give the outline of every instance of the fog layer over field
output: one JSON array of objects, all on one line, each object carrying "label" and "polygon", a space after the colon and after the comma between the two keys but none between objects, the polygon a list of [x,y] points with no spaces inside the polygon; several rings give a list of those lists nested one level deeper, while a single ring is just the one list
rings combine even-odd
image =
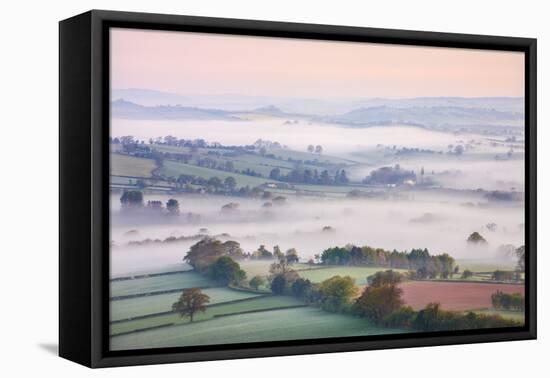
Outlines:
[{"label": "fog layer over field", "polygon": [[209,121],[199,120],[183,121],[135,120],[113,119],[112,124],[111,135],[132,135],[138,139],[146,140],[160,136],[172,135],[185,139],[204,139],[211,142],[217,142],[227,145],[242,145],[251,144],[258,139],[277,141],[295,150],[304,151],[308,144],[322,145],[326,155],[345,153],[356,150],[361,150],[378,144],[428,148],[439,148],[454,143],[465,136],[457,137],[451,134],[426,130],[420,128],[403,126],[381,127],[359,128],[345,127],[326,123],[313,123],[306,120],[298,120],[298,123],[286,123],[284,119],[278,118],[267,118],[247,121]]},{"label": "fog layer over field", "polygon": [[[519,206],[503,206],[491,204],[479,197],[439,195],[411,191],[403,200],[367,200],[308,198],[291,197],[286,205],[275,206],[267,210],[261,207],[263,201],[252,199],[237,199],[218,196],[180,195],[175,197],[179,202],[182,213],[179,217],[149,216],[143,219],[120,216],[118,196],[112,195],[113,221],[111,238],[115,244],[111,254],[113,275],[149,269],[180,263],[188,248],[197,240],[142,246],[127,246],[128,241],[137,240],[196,235],[201,228],[206,228],[209,235],[229,234],[219,238],[239,241],[246,252],[252,252],[262,244],[270,249],[277,244],[283,249],[296,248],[301,258],[305,261],[329,247],[348,243],[378,247],[390,250],[409,250],[413,248],[428,248],[432,254],[446,252],[457,258],[492,259],[496,257],[496,248],[503,244],[523,245],[523,208]],[[474,231],[482,232],[489,244],[485,247],[471,247],[465,240]],[[220,208],[231,200],[240,203],[240,209],[227,213]],[[144,201],[156,199],[164,201],[174,196],[146,195]],[[199,221],[190,222],[186,216],[188,212],[201,215]],[[490,231],[485,227],[489,223],[497,223],[495,231]],[[332,230],[322,231],[328,225]]]},{"label": "fog layer over field", "polygon": [[[511,190],[524,191],[524,155],[523,144],[505,143],[503,137],[494,137],[472,134],[457,134],[427,130],[419,127],[395,126],[356,128],[324,123],[313,123],[303,120],[288,125],[282,118],[267,118],[250,121],[157,121],[112,119],[112,135],[132,135],[138,139],[146,140],[163,135],[171,135],[185,139],[204,139],[210,142],[217,142],[227,145],[249,145],[260,139],[278,142],[293,150],[305,151],[309,144],[322,145],[325,156],[338,156],[347,159],[355,165],[348,170],[351,178],[360,181],[373,170],[380,167],[400,163],[402,168],[419,172],[423,166],[427,177],[432,178],[441,186],[460,189]],[[432,153],[410,156],[388,157],[393,148],[412,148],[428,150]],[[449,146],[464,145],[467,152],[462,156],[448,155]],[[323,160],[323,156],[318,156],[319,160]]]}]

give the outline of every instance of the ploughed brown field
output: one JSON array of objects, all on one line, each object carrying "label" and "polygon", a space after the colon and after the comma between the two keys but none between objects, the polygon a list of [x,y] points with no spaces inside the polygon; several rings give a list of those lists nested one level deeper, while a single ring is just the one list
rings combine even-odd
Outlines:
[{"label": "ploughed brown field", "polygon": [[401,284],[404,294],[403,296],[406,304],[417,310],[424,308],[427,304],[436,302],[440,303],[442,308],[448,310],[470,310],[488,308],[492,307],[491,299],[491,295],[498,290],[508,294],[515,293],[524,293],[524,285],[483,283],[443,282],[409,281]]}]

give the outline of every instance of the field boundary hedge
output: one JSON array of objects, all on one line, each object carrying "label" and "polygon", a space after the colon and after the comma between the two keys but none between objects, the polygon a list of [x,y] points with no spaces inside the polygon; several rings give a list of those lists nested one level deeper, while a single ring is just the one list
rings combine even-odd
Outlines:
[{"label": "field boundary hedge", "polygon": [[114,282],[132,280],[147,278],[152,277],[156,277],[168,275],[181,274],[195,272],[191,269],[188,270],[171,271],[167,272],[149,273],[148,273],[129,276],[124,276],[112,278],[111,277],[110,282]]},{"label": "field boundary hedge", "polygon": [[188,287],[173,289],[169,289],[158,291],[143,293],[130,294],[126,295],[115,296],[110,298],[111,301],[121,300],[142,297],[157,295],[166,294],[182,291],[186,289],[193,288],[203,289],[218,288],[224,286],[214,285],[208,285],[206,286],[200,286]]},{"label": "field boundary hedge", "polygon": [[[110,324],[115,324],[129,321],[138,320],[159,316],[167,315],[176,312],[171,310],[162,312],[143,315],[136,316],[131,318],[119,319],[110,321]],[[273,296],[270,294],[266,294],[264,295],[260,295],[253,297],[237,299],[229,301],[222,302],[211,304],[205,306],[207,309],[213,307],[217,307],[223,305],[231,304],[249,301],[261,298]]]},{"label": "field boundary hedge", "polygon": [[305,304],[304,304],[302,305],[293,305],[270,308],[253,310],[252,310],[223,314],[218,314],[213,316],[213,318],[217,318],[231,316],[246,314],[274,311],[297,308],[309,307],[311,307]]}]

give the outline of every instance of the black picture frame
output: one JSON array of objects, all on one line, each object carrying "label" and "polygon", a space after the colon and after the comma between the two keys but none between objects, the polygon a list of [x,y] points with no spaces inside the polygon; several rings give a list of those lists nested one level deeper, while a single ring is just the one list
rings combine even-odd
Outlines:
[{"label": "black picture frame", "polygon": [[[90,367],[102,367],[289,355],[504,341],[536,339],[536,305],[536,100],[536,39],[321,25],[214,18],[93,10],[60,22],[59,83],[60,170],[59,279],[59,356]],[[108,31],[110,27],[117,27],[276,37],[384,43],[391,44],[520,51],[525,53],[525,116],[526,154],[525,158],[526,212],[526,326],[514,328],[322,339],[124,351],[108,351],[109,249],[109,176],[109,44]]]}]

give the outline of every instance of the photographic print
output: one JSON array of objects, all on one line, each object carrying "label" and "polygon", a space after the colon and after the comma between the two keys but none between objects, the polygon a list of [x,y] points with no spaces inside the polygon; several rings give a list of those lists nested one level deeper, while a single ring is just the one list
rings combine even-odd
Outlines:
[{"label": "photographic print", "polygon": [[521,52],[153,30],[112,27],[110,32],[110,180],[109,347],[114,351],[302,340],[521,327],[525,324],[525,53]]}]

